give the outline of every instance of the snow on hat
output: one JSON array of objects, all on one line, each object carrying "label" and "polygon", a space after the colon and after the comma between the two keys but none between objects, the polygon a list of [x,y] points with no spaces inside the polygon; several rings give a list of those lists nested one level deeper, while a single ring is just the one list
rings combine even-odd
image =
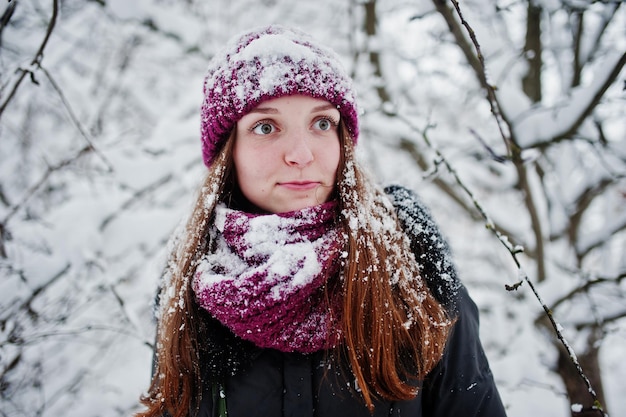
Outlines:
[{"label": "snow on hat", "polygon": [[204,85],[204,99],[201,110],[201,134],[204,165],[209,166],[221,146],[226,140],[237,121],[262,102],[277,97],[299,94],[324,99],[336,106],[355,143],[358,137],[358,122],[356,105],[351,80],[341,65],[338,55],[333,51],[316,43],[308,34],[298,30],[272,25],[237,36],[220,52],[214,56],[209,65]]}]

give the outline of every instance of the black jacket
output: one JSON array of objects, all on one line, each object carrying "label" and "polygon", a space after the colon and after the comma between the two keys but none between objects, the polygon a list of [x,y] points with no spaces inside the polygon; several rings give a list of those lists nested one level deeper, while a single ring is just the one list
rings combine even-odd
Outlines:
[{"label": "black jacket", "polygon": [[218,394],[212,390],[216,379],[224,381],[228,417],[334,417],[387,416],[432,417],[473,416],[496,417],[506,416],[479,338],[478,309],[457,277],[447,244],[440,234],[428,211],[413,193],[403,188],[391,187],[386,190],[395,207],[402,224],[411,239],[413,249],[421,266],[421,271],[435,297],[444,305],[456,320],[442,360],[420,385],[419,395],[413,400],[396,402],[376,401],[374,414],[370,414],[355,386],[354,377],[340,365],[344,362],[332,352],[319,352],[307,355],[257,348],[237,338],[207,315],[203,319],[206,324],[206,340],[202,340],[203,394],[199,404],[198,417],[217,417]]}]

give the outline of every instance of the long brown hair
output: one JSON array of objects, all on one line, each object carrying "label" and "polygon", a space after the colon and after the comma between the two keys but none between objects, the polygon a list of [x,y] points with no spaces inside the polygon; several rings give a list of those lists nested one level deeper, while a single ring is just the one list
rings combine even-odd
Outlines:
[{"label": "long brown hair", "polygon": [[[373,184],[356,162],[353,143],[345,126],[340,121],[339,132],[342,151],[336,192],[338,200],[340,222],[347,239],[347,256],[342,274],[343,308],[341,313],[344,339],[343,347],[365,404],[373,411],[373,398],[380,397],[389,400],[408,400],[416,395],[415,380],[424,378],[441,358],[451,324],[445,310],[433,297],[420,277],[418,264],[410,248],[410,242],[399,223],[393,207],[382,190]],[[154,375],[148,393],[140,399],[147,409],[136,417],[161,417],[166,411],[174,417],[193,415],[199,404],[202,392],[199,357],[197,318],[200,314],[189,283],[199,260],[210,246],[208,231],[212,223],[214,208],[218,202],[230,200],[237,185],[231,157],[235,136],[234,131],[210,168],[188,222],[173,244],[165,283],[162,289]]]},{"label": "long brown hair", "polygon": [[344,272],[343,330],[345,345],[352,371],[368,408],[373,412],[373,397],[379,396],[388,400],[408,400],[416,396],[415,380],[423,379],[441,358],[452,322],[444,309],[430,292],[421,278],[418,264],[410,247],[410,240],[401,227],[393,207],[382,190],[372,183],[355,161],[352,142],[347,140],[344,146],[346,155],[343,178],[339,183],[339,202],[342,212],[343,229],[348,233],[348,259]]}]

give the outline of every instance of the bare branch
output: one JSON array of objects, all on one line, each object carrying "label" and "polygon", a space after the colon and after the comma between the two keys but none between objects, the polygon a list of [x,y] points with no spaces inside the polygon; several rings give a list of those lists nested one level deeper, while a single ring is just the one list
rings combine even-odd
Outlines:
[{"label": "bare branch", "polygon": [[[482,218],[472,205],[467,204],[466,200],[459,195],[454,188],[440,178],[435,177],[430,181],[434,184],[446,194],[474,220],[481,220]],[[399,148],[403,151],[409,154],[409,155],[422,171],[426,172],[430,171],[431,168],[428,163],[422,152],[418,151],[416,144],[412,141],[404,138],[400,140]]]},{"label": "bare branch", "polygon": [[601,246],[607,242],[607,236],[612,236],[626,229],[626,213],[623,213],[622,215],[608,223],[603,230],[596,233],[586,240],[583,244],[579,242],[576,248],[576,253],[579,258],[580,259],[584,258],[590,251]]},{"label": "bare branch", "polygon": [[468,63],[472,68],[478,79],[481,85],[484,89],[488,88],[489,84],[484,74],[483,65],[481,61],[482,56],[476,56],[473,46],[466,38],[463,33],[463,30],[456,19],[455,15],[452,10],[448,7],[446,0],[432,0],[437,10],[447,23],[450,33],[454,36],[455,42],[460,48],[464,55]]},{"label": "bare branch", "polygon": [[[616,322],[626,318],[626,310],[619,312],[609,316],[602,316],[602,324],[606,324]],[[585,329],[592,329],[598,326],[598,324],[595,320],[591,322],[578,323],[574,326],[578,331]]]},{"label": "bare branch", "polygon": [[[501,110],[494,88],[488,81],[486,73],[486,68],[482,51],[472,28],[464,18],[457,0],[451,0],[461,24],[457,22],[454,12],[447,5],[447,0],[433,0],[438,12],[443,16],[449,27],[450,31],[454,36],[457,43],[464,54],[468,63],[473,69],[481,85],[487,94],[487,99],[496,122],[501,136],[513,161],[521,158],[520,154],[521,150],[513,136],[511,125]],[[464,26],[470,37],[472,44],[467,41],[465,37],[461,26]]]},{"label": "bare branch", "polygon": [[2,45],[2,36],[4,28],[6,27],[13,15],[15,11],[18,1],[19,0],[13,0],[8,6],[0,18],[0,48]]},{"label": "bare branch", "polygon": [[6,341],[0,343],[0,348],[10,344],[14,345],[25,346],[35,344],[44,339],[54,338],[68,336],[75,336],[95,331],[110,332],[130,337],[141,342],[152,349],[153,344],[145,340],[134,331],[121,327],[116,327],[112,325],[96,324],[90,324],[79,328],[63,330],[48,331],[29,335],[28,337],[20,340]]},{"label": "bare branch", "polygon": [[[49,22],[45,36],[39,48],[30,64],[32,66],[39,66],[43,57],[43,53],[46,46],[55,27],[58,15],[58,6],[59,0],[52,0],[52,15]],[[14,96],[17,90],[27,74],[32,74],[31,70],[19,69],[20,75],[4,102],[0,106],[0,120],[2,117],[3,113],[7,106]]]},{"label": "bare branch", "polygon": [[580,286],[575,288],[552,303],[554,309],[558,308],[561,304],[573,298],[578,294],[590,292],[589,291],[593,288],[600,285],[609,284],[613,284],[618,285],[626,279],[626,272],[624,272],[615,277],[607,278],[609,277],[598,277],[591,279],[587,280],[584,284]]},{"label": "bare branch", "polygon": [[75,155],[60,162],[53,166],[49,166],[40,179],[26,192],[21,201],[14,205],[0,223],[0,227],[4,228],[11,219],[47,181],[51,174],[67,166],[84,155],[92,151],[92,147],[88,145],[83,148]]},{"label": "bare branch", "polygon": [[[27,312],[31,317],[36,317],[37,315],[32,308],[32,304],[35,300],[40,295],[47,289],[50,287],[62,277],[70,270],[71,264],[67,263],[64,267],[49,279],[36,288],[31,292],[29,297],[22,302],[17,309]],[[6,322],[7,318],[3,318],[0,322],[3,328]]]},{"label": "bare branch", "polygon": [[475,208],[485,222],[487,229],[491,230],[510,253],[517,267],[521,269],[521,265],[517,257],[518,253],[523,252],[523,248],[512,244],[506,236],[496,229],[495,225],[467,185],[461,179],[457,172],[442,153],[432,145],[428,135],[429,126],[422,130],[418,128],[407,118],[400,114],[394,114],[405,123],[413,130],[420,133],[422,140],[426,143],[428,147],[432,149],[437,157],[436,165],[441,165],[445,167],[448,172],[452,175],[456,183],[469,198]]},{"label": "bare branch", "polygon": [[111,172],[113,171],[113,166],[102,153],[101,154],[93,144],[93,142],[81,124],[68,101],[65,97],[61,88],[56,82],[48,71],[43,66],[39,65],[39,69],[44,73],[56,92],[59,96],[62,102],[72,121],[82,136],[86,141],[93,152],[98,155],[107,167],[108,171]]},{"label": "bare branch", "polygon": [[[434,177],[430,181],[447,195],[463,210],[475,221],[483,220],[483,216],[476,209],[472,204],[468,204],[467,200],[453,188],[450,184],[438,177]],[[401,139],[399,146],[400,149],[409,154],[413,160],[419,167],[422,171],[427,172],[431,170],[431,168],[428,163],[422,152],[418,151],[416,144],[412,141],[408,139]],[[494,223],[494,228],[500,232],[503,236],[513,236],[512,232],[508,231],[503,225]],[[525,251],[527,255],[534,256]]]},{"label": "bare branch", "polygon": [[138,191],[122,205],[118,211],[109,215],[102,221],[98,230],[103,231],[119,214],[119,213],[128,208],[137,201],[147,194],[157,189],[161,186],[167,183],[173,179],[173,174],[168,174]]},{"label": "bare branch", "polygon": [[583,216],[597,196],[601,195],[610,185],[615,183],[615,178],[603,178],[595,184],[589,186],[583,190],[576,200],[576,205],[574,210],[569,219],[569,233],[570,243],[575,244],[578,240],[578,234]]}]

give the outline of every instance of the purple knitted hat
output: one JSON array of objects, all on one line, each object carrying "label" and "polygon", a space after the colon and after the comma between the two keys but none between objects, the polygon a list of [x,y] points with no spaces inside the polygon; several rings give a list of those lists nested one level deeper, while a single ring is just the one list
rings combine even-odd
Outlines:
[{"label": "purple knitted hat", "polygon": [[272,25],[236,37],[220,52],[216,54],[210,62],[204,85],[204,99],[201,110],[201,134],[204,165],[209,166],[238,120],[262,102],[274,98],[298,94],[324,99],[336,106],[355,143],[358,137],[358,122],[356,105],[351,80],[343,68],[335,51],[317,44],[308,34],[298,30]]}]

